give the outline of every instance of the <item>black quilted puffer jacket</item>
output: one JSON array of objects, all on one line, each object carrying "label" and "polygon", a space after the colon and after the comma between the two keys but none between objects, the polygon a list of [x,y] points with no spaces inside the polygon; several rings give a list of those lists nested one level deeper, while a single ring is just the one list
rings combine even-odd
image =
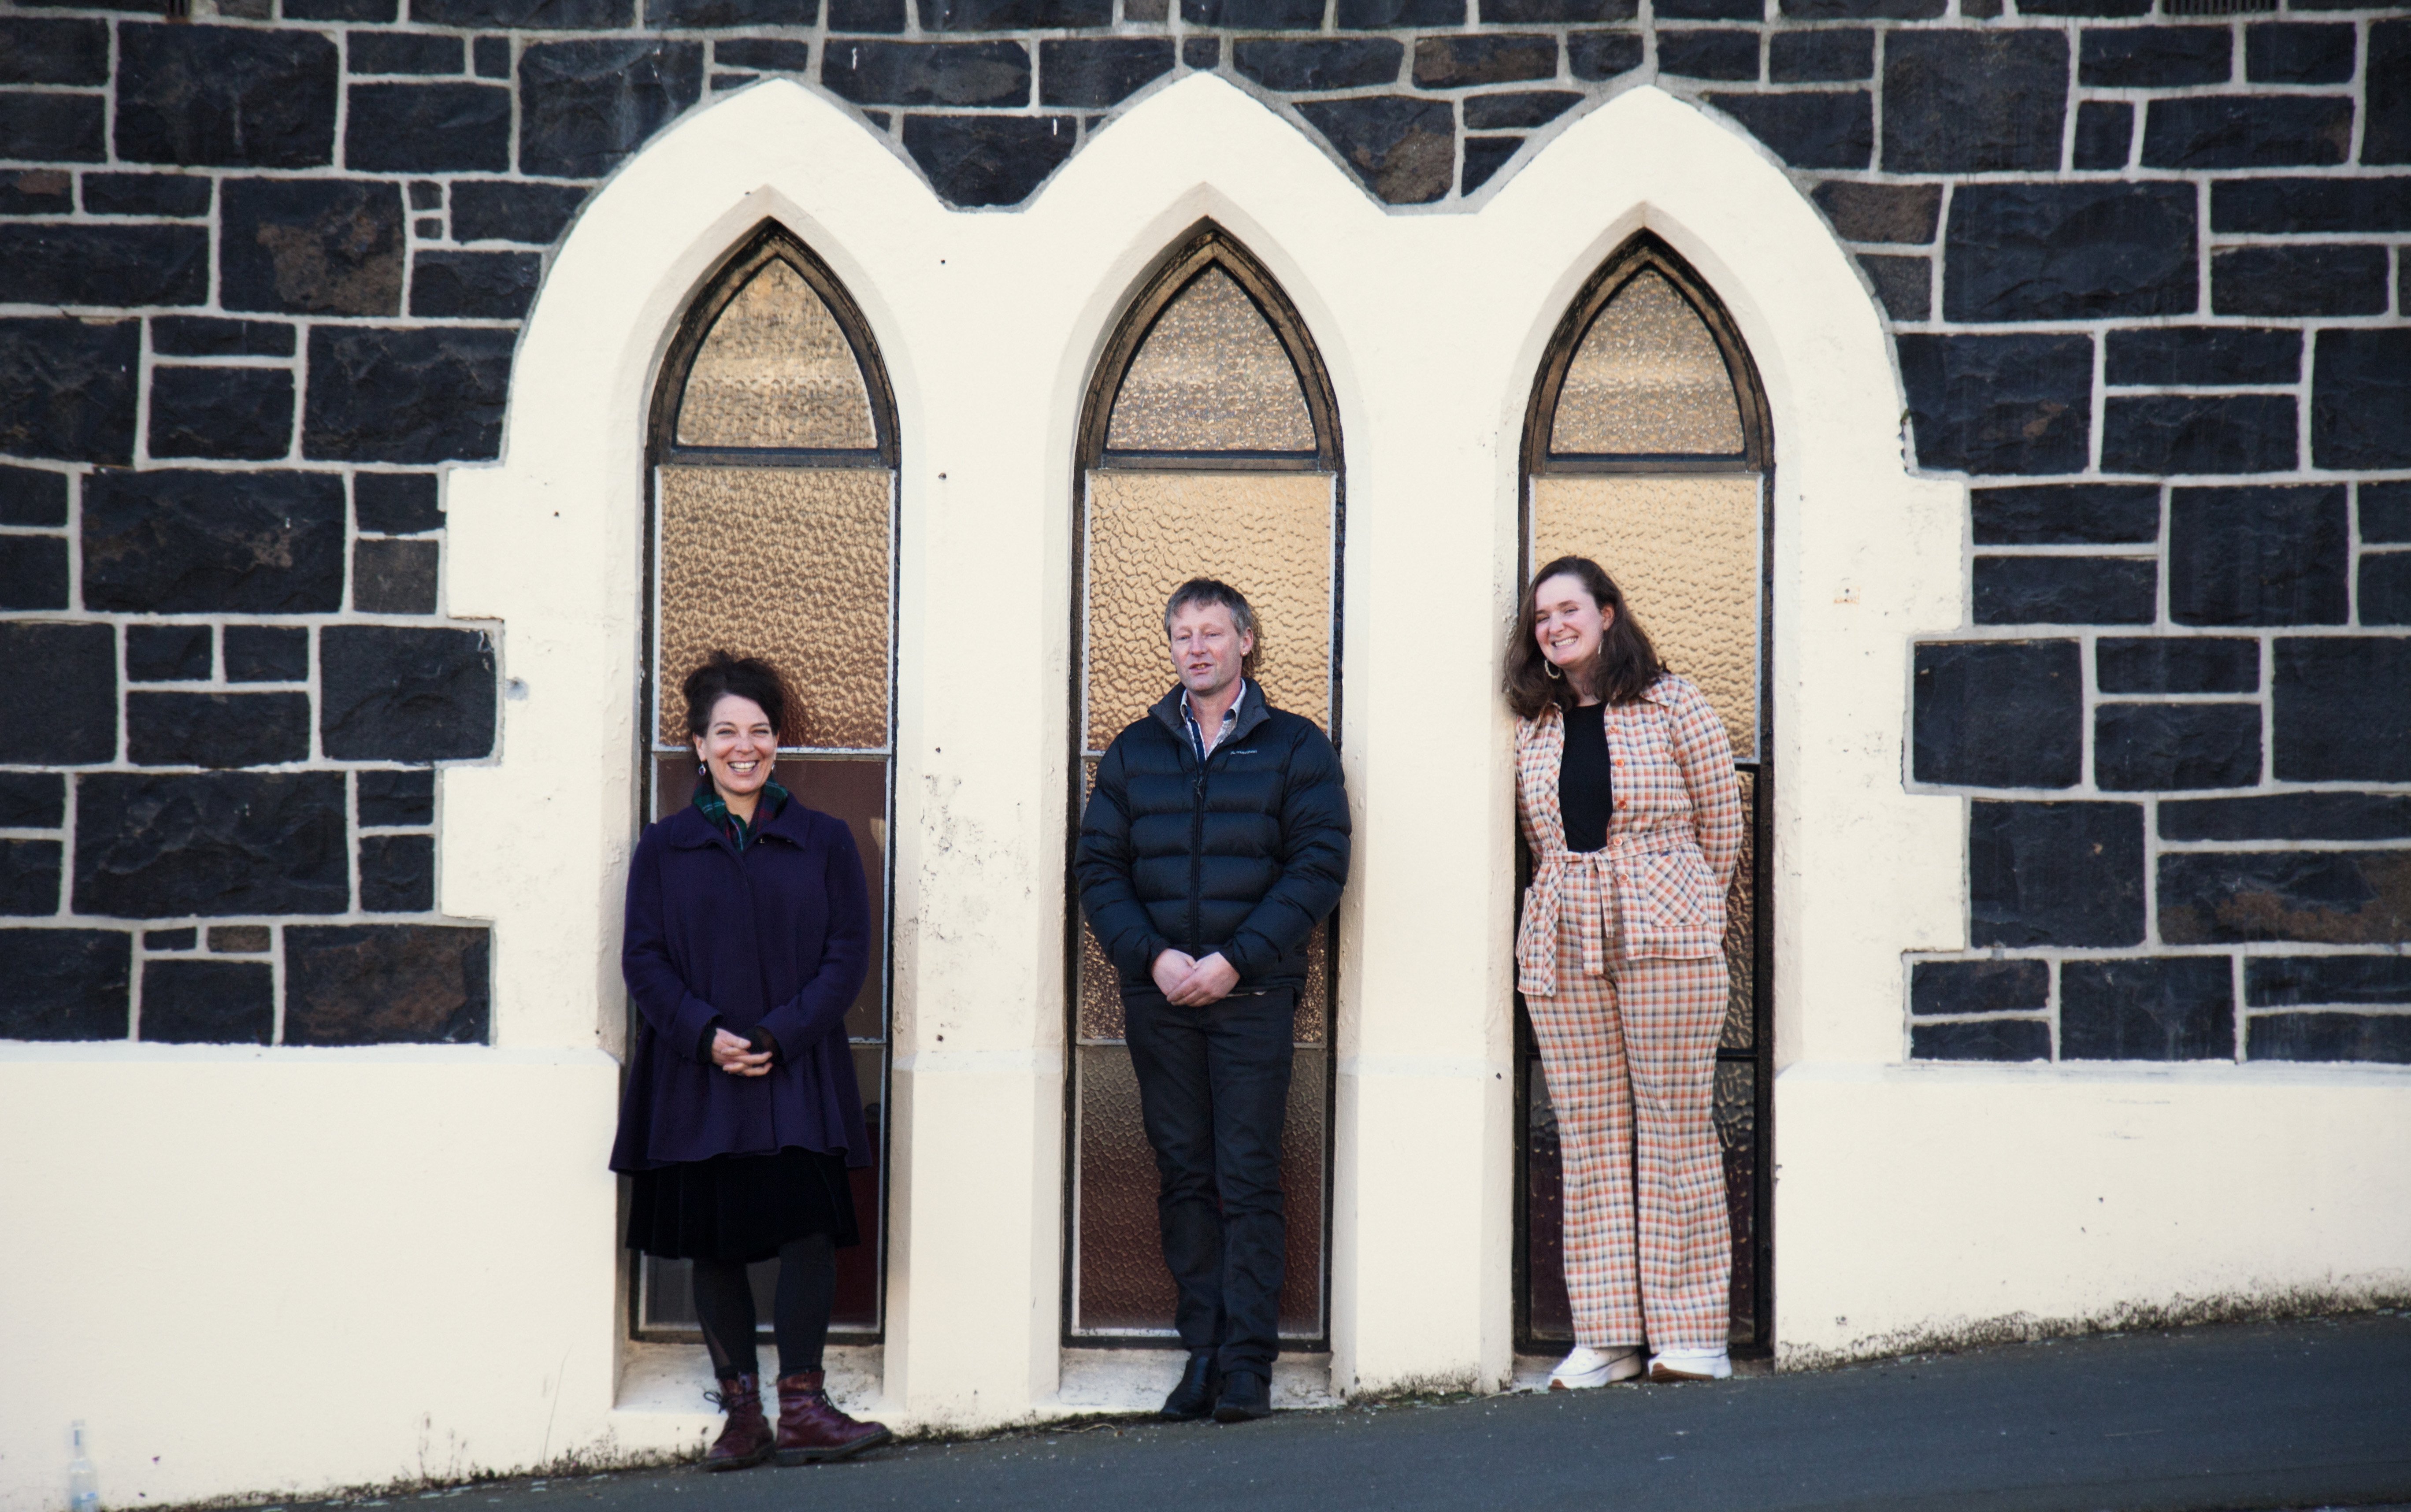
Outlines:
[{"label": "black quilted puffer jacket", "polygon": [[1328,738],[1306,718],[1270,708],[1254,681],[1244,687],[1236,722],[1200,767],[1184,722],[1177,687],[1118,736],[1104,755],[1084,816],[1074,866],[1083,911],[1126,989],[1154,990],[1148,968],[1163,950],[1175,947],[1201,959],[1219,951],[1239,974],[1239,993],[1303,984],[1311,931],[1337,907],[1350,865],[1350,821],[1339,763]]}]

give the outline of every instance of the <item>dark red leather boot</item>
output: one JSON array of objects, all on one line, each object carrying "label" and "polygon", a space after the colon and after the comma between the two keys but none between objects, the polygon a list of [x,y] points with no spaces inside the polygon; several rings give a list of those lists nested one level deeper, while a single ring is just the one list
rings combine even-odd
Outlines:
[{"label": "dark red leather boot", "polygon": [[854,1420],[834,1405],[824,1389],[825,1373],[804,1372],[779,1377],[776,1382],[781,1409],[776,1439],[776,1460],[781,1466],[793,1466],[841,1459],[886,1441],[892,1436],[884,1424]]},{"label": "dark red leather boot", "polygon": [[720,1391],[709,1395],[727,1416],[728,1422],[705,1455],[702,1468],[710,1472],[739,1470],[762,1463],[774,1450],[774,1436],[762,1409],[757,1375],[749,1374],[720,1379]]}]

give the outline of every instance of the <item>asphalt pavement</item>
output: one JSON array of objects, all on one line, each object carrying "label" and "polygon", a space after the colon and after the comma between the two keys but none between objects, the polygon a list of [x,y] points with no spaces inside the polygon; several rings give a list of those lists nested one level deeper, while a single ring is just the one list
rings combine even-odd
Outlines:
[{"label": "asphalt pavement", "polygon": [[1359,1404],[1227,1427],[1124,1419],[1022,1431],[977,1440],[898,1444],[837,1465],[708,1476],[684,1468],[482,1486],[444,1498],[502,1512],[790,1512],[798,1507],[1021,1512],[1421,1512],[1425,1509],[1626,1508],[1647,1512],[1946,1508],[1982,1512],[2212,1512],[2216,1509],[2366,1506],[2411,1503],[2411,1311],[2271,1324],[2228,1325],[2009,1345],[1726,1382]]}]

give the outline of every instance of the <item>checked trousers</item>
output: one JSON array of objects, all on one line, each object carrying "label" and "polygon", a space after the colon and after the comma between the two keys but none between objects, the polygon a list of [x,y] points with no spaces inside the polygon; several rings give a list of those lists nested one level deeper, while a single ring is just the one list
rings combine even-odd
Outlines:
[{"label": "checked trousers", "polygon": [[1562,1172],[1564,1267],[1577,1342],[1595,1347],[1722,1348],[1729,1335],[1731,1241],[1722,1160],[1711,1116],[1716,1054],[1730,987],[1724,959],[1626,958],[1614,936],[1615,905],[1604,877],[1585,866],[1569,870],[1561,905],[1570,922],[1577,909],[1603,911],[1609,937],[1604,977],[1585,974],[1578,928],[1559,929],[1556,993],[1527,996],[1556,1123]]}]

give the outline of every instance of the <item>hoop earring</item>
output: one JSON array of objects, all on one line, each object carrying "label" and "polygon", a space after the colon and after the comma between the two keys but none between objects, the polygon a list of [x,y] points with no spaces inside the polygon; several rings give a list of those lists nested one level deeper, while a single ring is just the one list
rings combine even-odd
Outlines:
[{"label": "hoop earring", "polygon": [[1553,680],[1562,680],[1563,675],[1557,665],[1553,662],[1548,662],[1544,661],[1544,668],[1545,676]]}]

